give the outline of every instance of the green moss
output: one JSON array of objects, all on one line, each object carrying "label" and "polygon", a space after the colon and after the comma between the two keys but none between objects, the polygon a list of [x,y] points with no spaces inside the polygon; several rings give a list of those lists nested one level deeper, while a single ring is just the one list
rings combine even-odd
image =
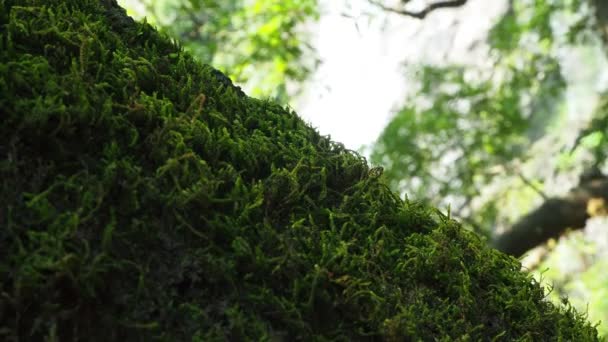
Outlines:
[{"label": "green moss", "polygon": [[542,288],[522,272],[517,261],[485,247],[483,242],[431,208],[400,200],[370,171],[364,159],[308,127],[296,114],[271,102],[249,98],[214,69],[199,63],[147,24],[134,23],[110,0],[0,0],[0,182],[0,276],[0,340],[170,341],[259,340],[536,340],[597,340],[597,331],[568,306],[557,308],[545,300]]}]

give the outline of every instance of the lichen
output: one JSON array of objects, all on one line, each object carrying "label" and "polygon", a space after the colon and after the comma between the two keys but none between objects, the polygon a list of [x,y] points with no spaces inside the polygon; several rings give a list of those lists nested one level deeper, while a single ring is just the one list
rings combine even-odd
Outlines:
[{"label": "lichen", "polygon": [[559,308],[546,301],[544,289],[520,269],[518,261],[489,248],[479,238],[434,209],[412,201],[404,201],[391,192],[361,156],[320,135],[293,112],[270,101],[249,98],[212,67],[197,62],[176,43],[147,24],[134,22],[111,0],[0,0],[0,225],[0,340],[172,341],[259,340],[462,340],[559,340],[598,341],[596,330],[568,305]]}]

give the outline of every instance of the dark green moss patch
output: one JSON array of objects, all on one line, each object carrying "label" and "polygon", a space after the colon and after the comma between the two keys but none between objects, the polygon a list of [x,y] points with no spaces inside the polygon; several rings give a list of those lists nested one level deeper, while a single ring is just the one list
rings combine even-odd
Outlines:
[{"label": "dark green moss patch", "polygon": [[8,341],[116,341],[371,340],[502,341],[597,340],[597,331],[569,307],[557,308],[544,300],[543,289],[520,270],[517,261],[485,247],[481,240],[430,208],[400,200],[383,185],[361,157],[317,133],[294,113],[271,102],[249,98],[214,69],[201,64],[147,24],[135,23],[110,0],[0,0],[0,339]]}]

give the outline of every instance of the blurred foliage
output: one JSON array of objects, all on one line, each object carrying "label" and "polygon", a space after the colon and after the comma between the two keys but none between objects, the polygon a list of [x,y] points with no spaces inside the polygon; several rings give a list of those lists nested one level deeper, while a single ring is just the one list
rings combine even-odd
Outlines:
[{"label": "blurred foliage", "polygon": [[[413,74],[420,83],[419,89],[408,97],[407,105],[398,111],[371,149],[371,161],[384,167],[387,181],[394,190],[413,198],[422,198],[439,207],[452,206],[452,212],[462,218],[466,217],[478,223],[476,227],[492,227],[498,212],[492,202],[473,206],[473,202],[478,202],[484,190],[506,174],[516,175],[523,188],[535,188],[536,193],[542,191],[543,181],[526,177],[520,172],[525,162],[539,157],[530,147],[563,128],[569,104],[565,94],[567,84],[560,60],[562,51],[593,37],[592,28],[580,24],[582,19],[591,20],[587,2],[577,1],[520,1],[513,1],[512,6],[491,30],[488,39],[491,49],[489,67],[475,67],[464,65],[419,65]],[[562,141],[567,155],[574,149],[571,141]],[[599,161],[605,143],[595,145]],[[596,132],[599,125],[593,122],[589,133]],[[489,229],[482,230],[486,236],[493,232]]]},{"label": "blurred foliage", "polygon": [[582,310],[587,312],[592,321],[602,321],[597,330],[604,336],[608,336],[608,275],[605,271],[608,266],[608,235],[604,234],[597,235],[598,230],[608,230],[608,218],[602,217],[596,217],[589,222],[584,231],[576,231],[562,237],[555,243],[554,250],[542,264],[532,272],[536,278],[551,282],[552,288],[548,296],[553,302],[558,302],[567,297],[570,303]]},{"label": "blurred foliage", "polygon": [[128,3],[124,0],[125,6],[133,12],[137,4],[143,5],[145,18],[176,39],[203,62],[213,65],[229,76],[238,84],[243,85],[251,96],[271,97],[283,103],[290,97],[298,94],[302,83],[319,64],[312,47],[308,41],[310,35],[305,26],[318,20],[319,16],[317,0],[287,0],[283,1],[267,0],[143,0]]},{"label": "blurred foliage", "polygon": [[581,131],[578,136],[572,149],[573,152],[580,150],[592,152],[593,157],[593,162],[595,166],[601,167],[601,164],[607,160],[608,154],[608,94],[603,94],[602,99],[594,116],[588,127]]},{"label": "blurred foliage", "polygon": [[[435,205],[444,207],[450,202],[460,202],[463,209],[472,198],[480,195],[480,189],[491,182],[498,166],[504,165],[511,160],[525,157],[525,149],[536,136],[535,132],[540,129],[530,117],[535,106],[534,115],[546,117],[553,113],[542,103],[555,99],[560,95],[564,85],[559,73],[559,64],[548,58],[544,58],[544,63],[536,61],[544,67],[544,77],[529,77],[537,70],[529,63],[522,64],[522,69],[511,70],[507,80],[496,87],[493,75],[483,80],[467,79],[467,70],[462,67],[445,67],[441,68],[423,67],[420,72],[422,89],[410,106],[401,109],[385,129],[372,154],[372,162],[384,165],[387,178],[392,187],[414,198],[426,198]],[[422,99],[426,99],[430,105],[414,105]],[[522,103],[528,100],[527,110],[522,110]],[[536,120],[540,126],[543,120]]]},{"label": "blurred foliage", "polygon": [[[578,77],[564,70],[564,56],[586,47],[600,45],[604,53],[608,51],[601,41],[592,1],[513,0],[505,13],[489,32],[488,41],[490,48],[488,65],[418,65],[412,74],[420,86],[406,98],[405,106],[399,109],[370,150],[371,162],[384,167],[384,177],[389,186],[409,198],[421,199],[440,208],[450,208],[451,213],[480,234],[489,237],[535,207],[549,195],[561,194],[552,185],[564,183],[559,177],[594,166],[606,171],[606,154],[608,150],[608,94],[602,93],[592,94],[594,86],[587,86],[585,99],[593,98],[600,99],[592,113],[578,113],[574,102],[579,101],[570,82]],[[543,274],[544,280],[555,285],[555,293],[574,296],[575,282],[584,283],[587,292],[577,300],[580,309],[585,310],[588,302],[590,319],[594,321],[604,320],[603,333],[608,332],[605,296],[608,286],[608,279],[599,272],[601,266],[594,266],[573,274],[565,282],[551,272]],[[563,270],[554,264],[541,264],[539,268],[556,267],[555,274],[561,274]],[[586,249],[579,249],[580,254],[598,255]],[[578,127],[572,122],[586,122]],[[588,61],[579,59],[581,66]]]},{"label": "blurred foliage", "polygon": [[[556,41],[550,23],[551,17],[557,13],[556,7],[537,2],[526,6],[523,1],[515,3],[513,7],[495,26],[490,33],[489,42],[492,48],[492,62],[489,69],[476,69],[466,66],[420,66],[415,74],[420,82],[420,89],[408,99],[409,105],[399,110],[371,150],[371,163],[382,164],[391,187],[414,198],[423,198],[440,207],[455,206],[455,214],[462,217],[470,208],[472,200],[481,195],[481,190],[489,185],[502,170],[513,167],[512,161],[520,162],[528,158],[527,148],[545,134],[550,122],[562,115],[564,90],[566,85],[556,53]],[[493,206],[488,204],[486,210],[476,210],[479,227],[486,226],[495,219]]]}]

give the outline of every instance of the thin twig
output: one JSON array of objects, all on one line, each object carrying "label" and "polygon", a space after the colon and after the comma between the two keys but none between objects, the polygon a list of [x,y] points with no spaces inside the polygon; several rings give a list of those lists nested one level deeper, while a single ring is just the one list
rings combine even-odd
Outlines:
[{"label": "thin twig", "polygon": [[423,19],[429,14],[435,10],[442,8],[451,8],[460,7],[466,4],[468,0],[459,0],[443,1],[432,3],[422,10],[417,12],[409,11],[404,9],[400,9],[388,6],[383,4],[377,0],[367,0],[372,4],[382,9],[383,10],[419,19]]},{"label": "thin twig", "polygon": [[518,173],[519,178],[528,186],[542,197],[545,201],[548,200],[548,196],[540,189],[529,180],[521,173]]}]

